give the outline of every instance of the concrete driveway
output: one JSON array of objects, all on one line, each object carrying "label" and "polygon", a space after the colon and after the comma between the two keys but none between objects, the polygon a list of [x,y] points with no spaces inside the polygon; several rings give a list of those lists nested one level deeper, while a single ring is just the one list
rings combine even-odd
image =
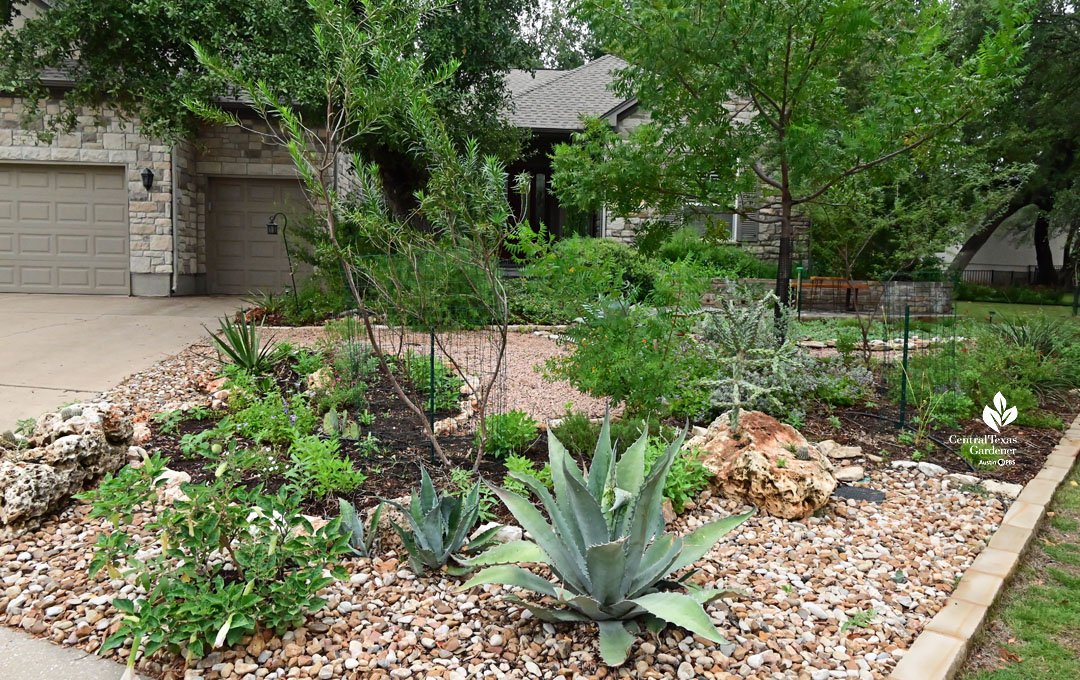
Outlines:
[{"label": "concrete driveway", "polygon": [[205,335],[203,324],[216,329],[218,318],[238,308],[241,303],[236,297],[133,298],[127,297],[33,294],[0,294],[0,430],[11,428],[18,419],[35,417],[52,408],[76,400],[95,396],[119,383],[126,377],[180,351]]}]

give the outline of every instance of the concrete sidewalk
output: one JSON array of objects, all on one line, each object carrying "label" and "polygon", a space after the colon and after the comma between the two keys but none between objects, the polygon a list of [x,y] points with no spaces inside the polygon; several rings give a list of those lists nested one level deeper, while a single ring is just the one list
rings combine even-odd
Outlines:
[{"label": "concrete sidewalk", "polygon": [[126,377],[180,351],[205,335],[203,324],[216,329],[218,318],[238,308],[241,303],[236,297],[133,298],[129,297],[32,294],[0,294],[0,431],[12,427],[18,419],[35,417],[64,403],[95,396],[119,383]]},{"label": "concrete sidewalk", "polygon": [[0,626],[0,679],[9,680],[120,680],[125,668],[122,664],[102,658],[79,649],[59,646],[46,640],[34,638],[24,632]]}]

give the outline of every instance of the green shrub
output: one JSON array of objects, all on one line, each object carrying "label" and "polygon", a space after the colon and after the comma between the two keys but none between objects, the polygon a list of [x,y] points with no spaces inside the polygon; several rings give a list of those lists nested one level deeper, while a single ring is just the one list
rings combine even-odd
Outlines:
[{"label": "green shrub", "polygon": [[[670,501],[675,512],[681,514],[684,510],[687,502],[692,500],[702,490],[707,488],[713,475],[700,461],[701,451],[680,449],[673,459],[663,490],[664,498]],[[650,438],[645,457],[646,474],[663,454],[668,444],[665,440],[658,438]]]},{"label": "green shrub", "polygon": [[[485,419],[485,428],[487,436],[485,452],[498,459],[526,450],[537,437],[537,422],[527,413],[517,410],[512,410],[506,413],[488,415]],[[474,439],[474,444],[479,448],[481,432],[477,430]]]},{"label": "green shrub", "polygon": [[340,441],[336,438],[322,439],[315,435],[308,435],[295,438],[290,451],[297,466],[300,486],[314,497],[322,497],[332,493],[347,493],[354,490],[363,484],[368,476],[353,467],[352,462],[340,455]]},{"label": "green shrub", "polygon": [[553,486],[550,464],[546,464],[538,469],[532,461],[522,455],[511,454],[503,461],[508,473],[502,480],[502,487],[506,490],[526,498],[530,492],[528,488],[514,477],[514,473],[529,475],[535,478],[546,488],[551,490]]},{"label": "green shrub", "polygon": [[[523,588],[551,598],[545,605],[508,596],[543,621],[596,622],[600,632],[600,652],[605,665],[616,666],[624,663],[639,626],[624,623],[642,618],[650,630],[659,631],[667,623],[681,626],[715,643],[725,642],[702,608],[704,603],[731,594],[727,591],[694,589],[690,595],[676,592],[677,584],[664,581],[667,576],[693,564],[712,548],[719,539],[751,516],[752,512],[709,523],[684,536],[663,533],[662,493],[670,468],[683,440],[681,435],[656,459],[647,475],[645,469],[646,432],[620,457],[613,452],[605,423],[589,469],[582,471],[553,436],[550,440],[549,460],[554,480],[554,497],[531,475],[513,474],[542,500],[543,511],[520,496],[497,488],[495,492],[531,538],[498,546],[465,562],[468,566],[487,567],[462,586],[463,590],[487,583]],[[546,563],[555,579],[550,581],[516,565],[524,563]]]},{"label": "green shrub", "polygon": [[764,262],[738,245],[718,241],[717,239],[703,238],[694,227],[683,227],[672,234],[657,248],[657,253],[660,258],[669,262],[675,262],[681,260],[693,260],[704,267],[706,275],[712,278],[736,279],[741,278],[775,278],[777,273],[776,265]]},{"label": "green shrub", "polygon": [[[271,495],[263,494],[261,486],[248,489],[226,466],[210,484],[182,484],[186,498],[155,508],[163,463],[159,455],[150,456],[141,468],[125,467],[114,476],[107,476],[98,488],[79,497],[92,503],[91,518],[107,518],[113,529],[99,534],[89,569],[91,578],[104,568],[113,579],[129,577],[147,594],[138,601],[121,597],[111,603],[124,617],[118,618],[119,628],[101,645],[102,652],[127,643],[147,657],[164,647],[177,654],[184,650],[194,658],[201,658],[216,647],[231,646],[264,627],[280,634],[303,621],[306,613],[319,610],[326,602],[315,594],[334,580],[322,574],[348,548],[338,518],[316,531],[299,510],[299,497],[286,487]],[[159,552],[141,553],[143,536],[164,548]],[[135,514],[149,512],[150,521],[137,527],[133,525]]]},{"label": "green shrub", "polygon": [[291,442],[301,433],[313,432],[318,423],[316,416],[302,393],[294,394],[288,401],[276,392],[271,392],[264,397],[252,402],[245,408],[234,414],[230,419],[235,426],[237,433],[254,441],[259,444],[286,444]]},{"label": "green shrub", "polygon": [[1015,304],[1062,305],[1062,291],[1052,288],[1041,288],[1029,286],[1016,286],[996,287],[964,282],[957,282],[954,286],[954,299],[962,301],[1011,303]]}]

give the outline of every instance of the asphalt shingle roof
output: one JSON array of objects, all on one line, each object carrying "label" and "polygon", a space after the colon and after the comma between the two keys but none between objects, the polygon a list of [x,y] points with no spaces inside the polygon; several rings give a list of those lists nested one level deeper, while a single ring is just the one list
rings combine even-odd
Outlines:
[{"label": "asphalt shingle roof", "polygon": [[537,71],[535,78],[527,71],[513,70],[506,76],[514,107],[509,119],[516,127],[549,130],[582,130],[581,116],[601,116],[610,112],[629,100],[611,91],[615,72],[627,64],[616,56],[607,55],[575,69],[564,71],[545,70]]}]

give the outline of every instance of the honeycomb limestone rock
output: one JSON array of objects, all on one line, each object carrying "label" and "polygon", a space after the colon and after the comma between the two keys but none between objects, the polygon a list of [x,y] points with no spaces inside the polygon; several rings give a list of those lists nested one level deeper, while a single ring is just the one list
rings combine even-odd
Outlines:
[{"label": "honeycomb limestone rock", "polygon": [[40,417],[28,439],[15,446],[0,440],[0,525],[12,527],[49,512],[62,500],[84,489],[88,484],[122,467],[126,462],[133,435],[133,424],[116,406],[103,402],[73,405]]},{"label": "honeycomb limestone rock", "polygon": [[716,475],[712,483],[726,496],[754,504],[767,514],[791,520],[805,519],[827,503],[837,484],[829,460],[796,430],[761,412],[743,411],[739,415],[740,431],[733,435],[730,430],[727,414],[722,415],[711,424],[705,433],[689,440],[684,447],[703,449],[702,463]]}]

